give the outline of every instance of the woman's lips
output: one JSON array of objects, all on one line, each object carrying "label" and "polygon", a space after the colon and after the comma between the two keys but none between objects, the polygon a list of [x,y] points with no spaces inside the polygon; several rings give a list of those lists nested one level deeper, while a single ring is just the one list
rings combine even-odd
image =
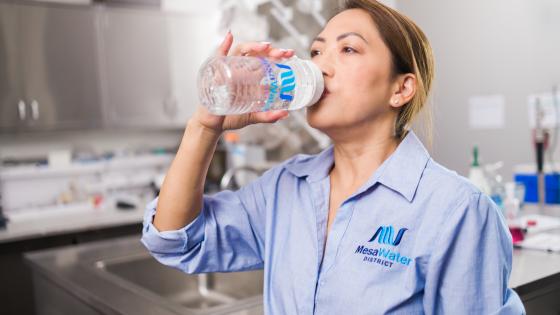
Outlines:
[{"label": "woman's lips", "polygon": [[321,100],[325,98],[326,96],[330,94],[329,90],[325,87],[320,99]]}]

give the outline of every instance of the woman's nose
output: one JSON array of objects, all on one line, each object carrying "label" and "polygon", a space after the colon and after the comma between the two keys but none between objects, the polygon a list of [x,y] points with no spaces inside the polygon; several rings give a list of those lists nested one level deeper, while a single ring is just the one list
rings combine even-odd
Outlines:
[{"label": "woman's nose", "polygon": [[334,70],[332,64],[333,63],[328,62],[325,57],[320,56],[322,57],[316,57],[313,61],[319,68],[324,76],[326,77],[330,77],[334,74]]}]

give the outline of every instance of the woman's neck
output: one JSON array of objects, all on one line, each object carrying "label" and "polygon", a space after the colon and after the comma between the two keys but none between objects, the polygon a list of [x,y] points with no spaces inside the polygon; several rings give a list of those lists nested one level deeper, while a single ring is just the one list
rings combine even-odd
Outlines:
[{"label": "woman's neck", "polygon": [[331,177],[337,181],[339,185],[349,188],[356,188],[362,185],[373,173],[395,150],[399,144],[399,140],[394,135],[391,128],[376,128],[367,132],[359,133],[359,137],[334,140],[334,165],[330,172]]}]

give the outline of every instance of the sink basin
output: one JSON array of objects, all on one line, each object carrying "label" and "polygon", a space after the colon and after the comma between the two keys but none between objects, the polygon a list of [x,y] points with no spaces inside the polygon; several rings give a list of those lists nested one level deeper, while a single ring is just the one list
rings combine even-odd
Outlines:
[{"label": "sink basin", "polygon": [[193,310],[209,310],[216,307],[234,304],[237,302],[251,298],[262,299],[263,281],[263,274],[262,270],[246,272],[215,273],[192,275],[186,274],[180,271],[163,265],[147,254],[96,261],[96,267],[114,277],[124,285],[130,287],[135,285],[137,290],[146,291]]},{"label": "sink basin", "polygon": [[190,275],[161,264],[154,259],[140,242],[140,235],[41,251],[26,254],[26,259],[32,270],[38,315],[49,314],[81,314],[138,315],[150,314],[167,315],[207,315],[211,314],[246,315],[260,315],[264,313],[262,301],[263,281],[263,271],[257,271]]}]

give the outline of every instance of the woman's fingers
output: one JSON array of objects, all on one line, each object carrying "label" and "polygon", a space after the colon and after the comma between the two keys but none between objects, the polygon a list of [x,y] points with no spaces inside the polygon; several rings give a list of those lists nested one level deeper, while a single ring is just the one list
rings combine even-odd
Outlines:
[{"label": "woman's fingers", "polygon": [[272,123],[282,119],[284,119],[288,117],[289,113],[287,110],[273,110],[271,111],[270,111],[250,113],[249,121],[251,124],[260,123]]},{"label": "woman's fingers", "polygon": [[289,58],[293,56],[294,54],[294,50],[290,49],[271,48],[267,53],[268,57],[270,57],[274,59],[278,59]]},{"label": "woman's fingers", "polygon": [[270,43],[268,42],[248,42],[237,45],[233,50],[232,55],[243,56],[256,55],[260,55],[266,52],[270,47]]},{"label": "woman's fingers", "polygon": [[229,30],[224,39],[220,45],[218,49],[218,55],[222,56],[226,56],[228,53],[232,45],[233,41],[233,36]]},{"label": "woman's fingers", "polygon": [[[231,51],[231,55],[238,56],[259,56],[268,57],[272,59],[280,59],[289,58],[294,56],[294,49],[288,49],[272,48],[270,42],[246,42],[238,45]],[[224,39],[218,49],[218,55],[225,56],[229,54],[233,43],[233,36],[229,30]]]},{"label": "woman's fingers", "polygon": [[[232,51],[230,51],[233,41],[233,36],[229,30],[219,48],[217,54],[221,56],[233,55],[234,56],[261,56],[279,60],[292,57],[295,52],[291,49],[272,48],[270,42],[248,42],[237,45]],[[243,115],[228,115],[222,123],[222,129],[238,129],[250,124],[263,123],[273,123],[279,120],[287,118],[289,114],[287,110],[273,110],[275,111],[258,112],[250,113]]]},{"label": "woman's fingers", "polygon": [[269,42],[248,42],[240,44],[234,49],[232,53],[233,55],[250,56],[264,56],[273,58],[277,59],[288,58],[292,57],[294,54],[294,49],[287,49],[273,48]]}]

